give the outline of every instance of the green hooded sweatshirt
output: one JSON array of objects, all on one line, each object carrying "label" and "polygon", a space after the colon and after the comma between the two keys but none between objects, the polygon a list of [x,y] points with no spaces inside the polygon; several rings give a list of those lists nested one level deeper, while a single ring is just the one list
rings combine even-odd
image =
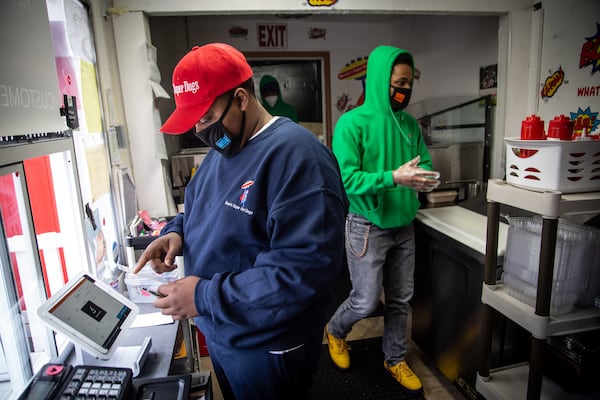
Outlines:
[{"label": "green hooded sweatshirt", "polygon": [[390,81],[393,63],[397,56],[407,50],[386,46],[379,46],[372,51],[368,58],[365,94],[365,100],[363,104],[341,115],[334,129],[332,145],[333,151],[338,160],[344,184],[350,203],[350,212],[363,216],[380,228],[391,228],[407,226],[411,224],[420,206],[417,193],[411,188],[395,185],[391,172],[420,154],[420,168],[432,170],[431,159],[416,119],[403,111],[393,112],[390,101]]},{"label": "green hooded sweatshirt", "polygon": [[[264,75],[261,79],[259,84],[261,103],[270,114],[276,116],[284,116],[289,118],[295,122],[298,122],[298,117],[294,108],[290,105],[284,102],[282,98],[279,83],[272,75]],[[263,94],[265,87],[269,87],[271,90],[276,91],[277,97],[277,101],[273,107],[270,106],[268,102],[267,103]]]}]

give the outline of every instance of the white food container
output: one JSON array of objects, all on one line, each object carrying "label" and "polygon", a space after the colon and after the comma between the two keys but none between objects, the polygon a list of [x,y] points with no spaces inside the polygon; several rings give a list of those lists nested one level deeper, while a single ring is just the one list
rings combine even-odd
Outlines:
[{"label": "white food container", "polygon": [[180,278],[180,269],[178,268],[172,271],[160,274],[155,273],[150,267],[146,266],[136,274],[127,272],[124,280],[128,290],[129,298],[136,303],[152,303],[156,300],[156,296],[150,293],[148,290],[156,291],[160,285],[174,281]]}]

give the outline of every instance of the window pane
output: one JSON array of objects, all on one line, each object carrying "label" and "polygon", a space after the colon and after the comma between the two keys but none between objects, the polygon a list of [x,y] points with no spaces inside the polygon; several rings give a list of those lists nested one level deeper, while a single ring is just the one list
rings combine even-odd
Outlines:
[{"label": "window pane", "polygon": [[33,365],[41,358],[49,360],[51,347],[47,339],[40,338],[39,334],[44,335],[45,329],[40,330],[34,314],[44,297],[43,289],[40,285],[40,277],[36,259],[37,249],[34,238],[31,234],[32,228],[30,214],[27,210],[28,201],[24,187],[24,174],[22,168],[19,164],[11,171],[3,170],[0,176],[0,210],[2,217],[2,253],[0,254],[2,273],[0,278],[2,287],[0,298],[0,307],[3,317],[0,326],[0,337],[3,352],[0,356],[7,367],[4,376],[2,393],[18,393],[25,387],[27,380],[31,377]]},{"label": "window pane", "polygon": [[71,151],[59,151],[49,155],[28,159],[18,164],[0,168],[0,208],[2,232],[0,290],[0,378],[0,399],[9,398],[22,391],[33,374],[59,352],[66,344],[66,340],[53,332],[37,315],[37,308],[73,275],[82,270],[89,271],[87,249],[84,241],[82,215]]}]

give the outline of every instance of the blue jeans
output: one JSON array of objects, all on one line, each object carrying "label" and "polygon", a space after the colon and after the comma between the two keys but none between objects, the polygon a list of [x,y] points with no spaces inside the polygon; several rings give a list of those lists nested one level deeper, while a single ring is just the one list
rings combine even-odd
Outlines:
[{"label": "blue jeans", "polygon": [[409,303],[414,291],[414,275],[415,251],[414,230],[412,224],[405,227],[382,229],[376,226],[360,215],[349,213],[346,220],[346,249],[350,278],[352,282],[352,289],[348,297],[339,307],[329,322],[328,329],[333,336],[344,339],[356,322],[371,315],[379,303],[382,291],[385,293],[384,326],[382,345],[384,356],[389,365],[394,365],[403,360],[406,353],[406,334]]}]

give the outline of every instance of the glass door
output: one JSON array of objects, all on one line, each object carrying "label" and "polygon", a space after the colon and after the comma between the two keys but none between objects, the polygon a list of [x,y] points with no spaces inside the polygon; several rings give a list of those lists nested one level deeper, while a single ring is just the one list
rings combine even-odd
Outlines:
[{"label": "glass door", "polygon": [[2,270],[0,277],[0,307],[3,317],[0,326],[0,339],[3,350],[0,354],[0,366],[5,366],[0,393],[19,393],[26,384],[37,363],[43,359],[48,360],[56,354],[53,344],[45,329],[35,315],[35,311],[45,299],[45,294],[39,261],[37,244],[35,240],[31,215],[28,208],[29,200],[25,189],[24,172],[22,163],[0,169],[0,206],[2,237],[0,257],[0,266]]},{"label": "glass door", "polygon": [[[31,378],[41,367],[59,354],[66,346],[68,342],[48,328],[37,316],[38,307],[76,273],[83,270],[90,272],[88,252],[85,242],[83,218],[72,147],[70,138],[56,142],[48,142],[0,149],[4,165],[0,167],[0,291],[0,400],[15,398],[24,389]],[[47,154],[39,154],[37,149]]]}]

